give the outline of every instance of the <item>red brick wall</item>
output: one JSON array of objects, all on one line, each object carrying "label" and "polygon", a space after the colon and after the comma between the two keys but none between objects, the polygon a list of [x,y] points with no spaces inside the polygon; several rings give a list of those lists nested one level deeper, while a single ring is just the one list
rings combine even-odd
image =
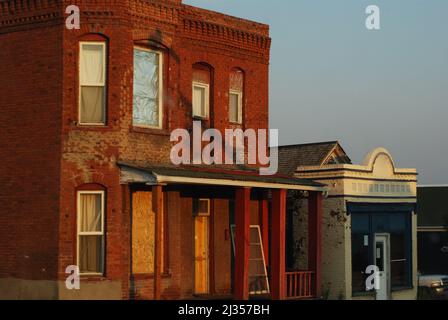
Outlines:
[{"label": "red brick wall", "polygon": [[40,25],[32,29],[22,31],[17,28],[14,33],[2,26],[1,21],[5,17],[0,10],[0,157],[2,163],[0,167],[0,184],[2,188],[0,195],[0,278],[43,279],[54,279],[56,274],[58,250],[59,203],[58,198],[59,186],[61,146],[60,137],[61,128],[62,66],[62,27]]}]

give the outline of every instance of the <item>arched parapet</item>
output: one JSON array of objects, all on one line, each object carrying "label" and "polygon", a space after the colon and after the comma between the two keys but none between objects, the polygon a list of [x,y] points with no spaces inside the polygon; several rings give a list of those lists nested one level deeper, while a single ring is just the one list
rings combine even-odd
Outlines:
[{"label": "arched parapet", "polygon": [[389,152],[389,151],[384,148],[380,147],[373,150],[367,154],[364,160],[363,165],[367,168],[372,172],[374,176],[383,177],[392,177],[395,173],[395,164],[393,158]]}]

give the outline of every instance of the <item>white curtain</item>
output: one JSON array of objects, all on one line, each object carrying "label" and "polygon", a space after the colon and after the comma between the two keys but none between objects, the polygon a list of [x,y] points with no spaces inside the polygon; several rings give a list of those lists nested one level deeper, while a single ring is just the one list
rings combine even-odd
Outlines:
[{"label": "white curtain", "polygon": [[156,126],[160,126],[159,119],[159,79],[159,69],[160,67],[159,54],[156,53],[138,49],[134,49],[134,76],[133,109],[133,123],[137,125]]},{"label": "white curtain", "polygon": [[202,87],[196,86],[195,85],[193,92],[193,111],[194,115],[199,116],[204,116],[204,118],[207,114],[206,105],[206,89]]},{"label": "white curtain", "polygon": [[79,237],[79,255],[80,269],[82,273],[102,273],[103,249],[103,234],[97,235],[83,235],[82,232],[103,232],[102,227],[102,203],[100,194],[82,194],[80,198],[80,208],[79,212],[80,216],[79,232],[81,233]]},{"label": "white curtain", "polygon": [[81,56],[80,63],[80,80],[82,85],[95,85],[104,84],[104,63],[103,59],[104,55],[104,46],[96,44],[82,44]]},{"label": "white curtain", "polygon": [[81,123],[89,123],[100,124],[105,122],[105,105],[104,101],[105,96],[104,87],[93,87],[87,86],[81,88]]},{"label": "white curtain", "polygon": [[96,44],[83,44],[82,46],[80,64],[81,101],[81,123],[92,123],[96,124],[105,123],[105,89],[104,50],[104,46]]},{"label": "white curtain", "polygon": [[79,252],[80,256],[80,266],[79,266],[81,273],[102,273],[102,263],[103,259],[102,238],[101,236],[80,236]]},{"label": "white curtain", "polygon": [[229,105],[230,121],[233,122],[238,122],[239,120],[239,98],[237,94],[231,93],[230,93],[229,97],[230,107]]},{"label": "white curtain", "polygon": [[102,210],[101,195],[99,194],[82,194],[81,196],[80,207],[81,205],[80,211],[81,215],[80,220],[80,232],[102,232],[101,219]]}]

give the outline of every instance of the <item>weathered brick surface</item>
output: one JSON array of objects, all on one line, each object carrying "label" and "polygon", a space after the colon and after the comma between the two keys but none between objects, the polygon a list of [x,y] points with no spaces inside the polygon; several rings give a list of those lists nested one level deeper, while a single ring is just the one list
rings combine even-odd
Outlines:
[{"label": "weathered brick surface", "polygon": [[[77,189],[87,184],[101,185],[107,190],[106,223],[106,277],[99,282],[121,282],[123,298],[129,298],[129,196],[119,184],[119,171],[116,160],[130,161],[141,164],[168,163],[170,149],[169,134],[174,128],[192,128],[191,105],[192,65],[199,62],[211,65],[213,76],[213,89],[211,119],[206,125],[222,130],[228,127],[228,96],[230,71],[237,66],[245,72],[244,128],[263,129],[268,128],[268,77],[270,40],[268,26],[184,5],[178,0],[167,1],[157,0],[39,1],[8,0],[0,2],[0,128],[0,148],[3,164],[0,168],[0,181],[4,187],[0,197],[0,276],[5,278],[63,280],[66,266],[76,263],[76,215],[75,202]],[[132,127],[133,46],[136,42],[142,44],[157,43],[164,49],[164,130],[139,130]],[[78,61],[79,41],[104,39],[108,44],[107,125],[104,129],[78,126]],[[172,281],[164,280],[164,296],[177,297],[191,289],[177,290],[186,284],[175,277],[176,271],[187,266],[179,264],[175,255],[170,261],[173,272]],[[65,6],[77,4],[81,10],[81,30],[65,30]],[[151,297],[151,283],[144,281],[147,291],[142,297]],[[169,230],[175,234],[181,226],[172,223]]]}]

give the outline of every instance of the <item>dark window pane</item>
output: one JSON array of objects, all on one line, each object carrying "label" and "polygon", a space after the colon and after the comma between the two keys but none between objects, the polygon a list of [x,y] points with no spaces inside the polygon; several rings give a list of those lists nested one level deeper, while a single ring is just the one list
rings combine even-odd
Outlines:
[{"label": "dark window pane", "polygon": [[399,233],[404,233],[406,229],[407,225],[406,220],[406,215],[401,213],[395,213],[389,215],[389,231],[392,233],[401,232]]},{"label": "dark window pane", "polygon": [[418,256],[419,265],[418,267],[420,272],[425,275],[432,274],[446,274],[448,271],[448,232],[418,232]]},{"label": "dark window pane", "polygon": [[366,214],[353,214],[352,217],[352,284],[353,292],[364,292],[366,288],[365,285],[366,275],[365,273],[366,269],[369,265],[369,255],[370,249],[369,244],[370,240],[369,229],[369,216]]},{"label": "dark window pane", "polygon": [[372,224],[373,224],[372,228],[374,233],[385,233],[389,231],[389,218],[390,214],[386,214],[380,213],[382,214],[374,213],[376,214],[372,214]]},{"label": "dark window pane", "polygon": [[391,283],[392,287],[401,287],[407,285],[408,273],[408,269],[407,265],[409,262],[408,258],[406,242],[406,238],[404,233],[396,233],[391,235],[390,241],[391,251]]}]

